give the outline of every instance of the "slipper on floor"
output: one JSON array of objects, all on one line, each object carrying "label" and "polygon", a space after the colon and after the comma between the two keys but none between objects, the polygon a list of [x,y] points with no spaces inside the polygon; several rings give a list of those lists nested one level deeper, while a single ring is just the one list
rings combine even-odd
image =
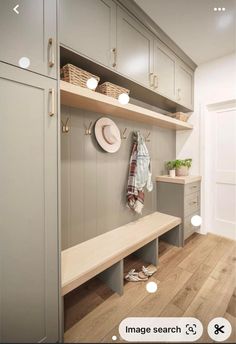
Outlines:
[{"label": "slipper on floor", "polygon": [[135,282],[146,281],[148,280],[148,277],[146,276],[141,272],[135,272],[135,269],[133,269],[128,272],[128,273],[125,277],[126,280],[131,282]]},{"label": "slipper on floor", "polygon": [[143,266],[142,268],[142,272],[145,276],[150,277],[157,271],[157,268],[155,266],[151,265],[147,267],[147,268]]}]

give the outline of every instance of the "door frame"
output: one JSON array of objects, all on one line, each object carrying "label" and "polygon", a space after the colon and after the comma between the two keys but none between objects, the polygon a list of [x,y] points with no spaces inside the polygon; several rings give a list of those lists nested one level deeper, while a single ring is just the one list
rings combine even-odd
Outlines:
[{"label": "door frame", "polygon": [[201,196],[202,220],[201,233],[206,234],[211,231],[210,229],[213,222],[213,210],[214,212],[213,203],[212,182],[211,165],[210,158],[212,151],[208,138],[211,134],[209,122],[209,116],[214,113],[236,109],[236,98],[230,100],[207,104],[201,104],[200,109],[200,130],[199,134],[200,138],[200,172],[202,176],[202,189]]}]

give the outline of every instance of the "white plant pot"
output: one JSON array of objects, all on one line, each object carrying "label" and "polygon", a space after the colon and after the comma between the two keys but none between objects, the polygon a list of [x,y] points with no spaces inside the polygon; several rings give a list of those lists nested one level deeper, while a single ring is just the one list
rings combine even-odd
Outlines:
[{"label": "white plant pot", "polygon": [[174,168],[173,170],[169,170],[169,176],[173,178],[176,176],[176,172]]},{"label": "white plant pot", "polygon": [[189,174],[189,168],[187,166],[183,166],[181,167],[176,169],[176,176],[188,176]]}]

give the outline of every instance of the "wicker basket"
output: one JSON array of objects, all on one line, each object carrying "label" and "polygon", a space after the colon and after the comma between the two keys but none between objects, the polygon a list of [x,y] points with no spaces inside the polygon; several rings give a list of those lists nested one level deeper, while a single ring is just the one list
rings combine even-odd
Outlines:
[{"label": "wicker basket", "polygon": [[98,86],[97,89],[98,92],[114,98],[118,99],[119,95],[123,93],[125,93],[129,95],[130,92],[131,91],[127,89],[114,84],[109,82],[104,82],[104,83]]},{"label": "wicker basket", "polygon": [[180,112],[175,112],[177,113],[171,114],[171,117],[175,118],[182,121],[187,122],[188,118],[189,118],[189,114]]},{"label": "wicker basket", "polygon": [[62,67],[60,71],[61,79],[62,80],[70,83],[76,85],[86,88],[87,88],[87,85],[86,84],[88,79],[93,78],[95,78],[99,83],[100,79],[99,77],[88,72],[71,64],[66,64],[66,65]]}]

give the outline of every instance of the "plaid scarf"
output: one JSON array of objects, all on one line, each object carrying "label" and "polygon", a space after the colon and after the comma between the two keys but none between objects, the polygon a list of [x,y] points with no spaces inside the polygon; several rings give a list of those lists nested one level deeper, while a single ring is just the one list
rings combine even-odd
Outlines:
[{"label": "plaid scarf", "polygon": [[[148,184],[148,178],[151,174],[151,172],[149,176],[144,176],[146,180],[144,185],[140,185],[140,181],[137,177],[138,173],[138,169],[141,164],[136,163],[138,159],[142,159],[147,162],[150,169],[150,158],[143,138],[139,132],[134,132],[134,141],[130,160],[129,171],[128,183],[127,190],[127,206],[131,209],[141,215],[144,204],[144,187],[147,182]],[[144,155],[140,155],[141,150],[146,152]],[[152,189],[152,184],[149,190],[150,192]]]}]

